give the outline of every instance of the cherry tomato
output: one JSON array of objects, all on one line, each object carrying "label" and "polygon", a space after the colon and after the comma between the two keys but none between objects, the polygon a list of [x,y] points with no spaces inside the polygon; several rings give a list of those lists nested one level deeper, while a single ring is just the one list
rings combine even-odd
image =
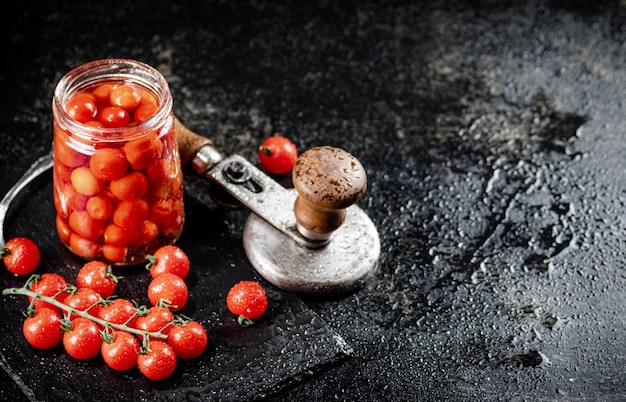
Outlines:
[{"label": "cherry tomato", "polygon": [[175,370],[177,362],[175,353],[171,346],[162,341],[152,341],[150,344],[150,350],[143,353],[139,354],[137,364],[140,371],[146,378],[153,380],[162,380],[170,376]]},{"label": "cherry tomato", "polygon": [[263,315],[267,308],[268,302],[265,290],[258,282],[252,281],[241,281],[234,285],[229,291],[226,299],[227,307],[231,313],[238,316],[242,316],[250,320],[255,319]]},{"label": "cherry tomato", "polygon": [[[43,296],[55,297],[58,302],[63,302],[68,295],[65,291],[67,288],[67,282],[61,275],[54,273],[43,273],[39,279],[30,285],[30,290]],[[45,307],[49,308],[55,311],[59,311],[59,308],[38,298],[34,302],[34,307],[37,309]],[[32,301],[32,297],[29,296],[29,301]]]},{"label": "cherry tomato", "polygon": [[128,112],[124,109],[120,107],[116,106],[104,106],[101,110],[98,116],[99,120],[105,127],[112,128],[118,128],[126,126],[130,120],[130,116]]},{"label": "cherry tomato", "polygon": [[161,158],[163,149],[163,144],[159,138],[154,134],[145,139],[143,138],[130,141],[124,145],[123,149],[126,155],[126,157],[133,169],[138,170],[146,169],[148,167],[157,160]]},{"label": "cherry tomato", "polygon": [[110,104],[124,109],[128,111],[135,109],[141,102],[141,90],[137,86],[130,84],[122,84],[116,86],[111,89],[110,94]]},{"label": "cherry tomato", "polygon": [[184,307],[188,298],[188,289],[183,279],[171,273],[163,273],[151,281],[148,288],[148,298],[153,306],[162,303],[166,303],[166,306],[172,311],[177,311]]},{"label": "cherry tomato", "polygon": [[277,135],[269,137],[263,141],[259,148],[259,152],[258,153],[260,161],[264,169],[271,173],[278,174],[283,174],[288,172],[294,167],[298,154],[296,146],[288,139],[282,136]]},{"label": "cherry tomato", "polygon": [[34,347],[41,349],[49,349],[57,345],[63,337],[61,317],[58,312],[46,307],[36,309],[34,316],[26,318],[23,325],[23,334],[28,343]]},{"label": "cherry tomato", "polygon": [[68,167],[73,168],[86,165],[88,161],[88,156],[76,150],[67,132],[55,125],[54,133],[54,137],[53,141],[55,165],[59,162]]},{"label": "cherry tomato", "polygon": [[109,83],[104,83],[97,86],[92,92],[92,93],[95,98],[99,103],[104,105],[108,105],[110,101],[110,95],[111,91],[115,86],[115,84]]},{"label": "cherry tomato", "polygon": [[204,351],[208,343],[208,336],[205,328],[199,322],[193,321],[188,321],[181,325],[174,325],[169,332],[167,340],[168,344],[172,347],[175,353],[179,358],[188,359],[192,359],[201,355]]},{"label": "cherry tomato", "polygon": [[101,123],[100,122],[95,120],[92,120],[85,123],[84,124],[91,127],[98,128],[105,128],[105,126]]},{"label": "cherry tomato", "polygon": [[56,225],[57,233],[62,242],[66,243],[70,243],[70,238],[72,234],[71,227],[70,229],[69,225],[61,215],[57,213],[55,221]]},{"label": "cherry tomato", "polygon": [[134,243],[138,241],[140,235],[139,230],[135,227],[121,227],[114,224],[110,224],[105,228],[103,236],[105,243],[115,245],[122,246],[126,246]]},{"label": "cherry tomato", "polygon": [[[98,303],[103,299],[96,291],[90,288],[84,287],[82,288],[78,288],[75,293],[71,293],[65,298],[64,303],[69,306],[79,311],[87,311],[91,316],[97,317],[102,305]],[[76,315],[70,315],[70,320],[71,320],[79,316]]]},{"label": "cherry tomato", "polygon": [[81,360],[89,359],[95,356],[100,352],[102,343],[101,335],[97,324],[93,321],[82,317],[78,317],[71,321],[70,329],[63,334],[63,346],[67,353],[74,358]]},{"label": "cherry tomato", "polygon": [[66,103],[65,108],[68,115],[72,119],[82,123],[89,121],[96,117],[97,111],[96,98],[92,95],[84,92],[76,95]]},{"label": "cherry tomato", "polygon": [[117,226],[124,227],[132,227],[137,228],[141,226],[148,216],[149,208],[147,202],[141,199],[135,199],[133,200],[120,202],[114,212],[112,220]]},{"label": "cherry tomato", "polygon": [[86,239],[93,240],[97,240],[104,230],[104,221],[102,220],[92,218],[87,211],[76,211],[71,213],[68,223],[71,229],[80,236]]},{"label": "cherry tomato", "polygon": [[114,262],[121,261],[125,259],[128,251],[128,247],[124,246],[119,246],[111,244],[104,244],[102,247],[102,253],[103,257],[109,261]]},{"label": "cherry tomato", "polygon": [[153,189],[154,194],[159,198],[167,198],[172,194],[178,194],[179,190],[182,185],[182,177],[179,166],[175,160],[169,159],[159,159],[146,169],[146,175]]},{"label": "cherry tomato", "polygon": [[86,209],[86,205],[89,199],[89,196],[81,194],[75,189],[71,183],[67,183],[63,188],[61,193],[58,194],[59,198],[59,202],[61,205],[61,210],[67,218],[72,211],[83,211]]},{"label": "cherry tomato", "polygon": [[102,245],[96,242],[89,239],[84,238],[75,233],[70,233],[69,245],[70,249],[78,256],[82,257],[86,259],[92,259],[98,257],[102,250]]},{"label": "cherry tomato", "polygon": [[90,169],[86,167],[78,167],[73,170],[71,174],[71,181],[72,185],[77,192],[81,194],[89,196],[94,195],[101,191],[104,186],[104,183],[94,175]]},{"label": "cherry tomato", "polygon": [[112,180],[110,183],[110,188],[111,192],[117,199],[126,201],[138,198],[145,194],[148,189],[148,182],[146,176],[142,173],[137,171],[133,171],[116,180]]},{"label": "cherry tomato", "polygon": [[[167,335],[172,327],[167,325],[174,320],[174,315],[168,308],[161,306],[152,306],[146,315],[138,317],[134,328],[149,332],[158,332],[162,330],[163,334]],[[150,337],[150,340],[157,340],[160,338]]]},{"label": "cherry tomato", "polygon": [[113,324],[125,324],[131,327],[135,327],[137,319],[137,310],[133,303],[126,299],[121,298],[115,299],[108,304],[103,305],[99,312],[98,317]]},{"label": "cherry tomato", "polygon": [[172,245],[167,245],[158,249],[154,254],[152,258],[148,257],[149,262],[146,267],[149,269],[151,277],[155,278],[165,273],[171,273],[183,279],[187,276],[190,268],[190,262],[188,257],[182,249]]},{"label": "cherry tomato", "polygon": [[16,275],[24,275],[32,273],[36,269],[40,262],[40,251],[37,245],[31,240],[25,237],[16,237],[7,241],[4,248],[0,249],[0,255],[8,271]]},{"label": "cherry tomato", "polygon": [[126,172],[128,165],[124,151],[118,148],[100,148],[91,156],[89,164],[91,171],[97,178],[110,181],[121,178]]},{"label": "cherry tomato", "polygon": [[155,238],[158,234],[158,229],[157,225],[152,222],[145,220],[142,224],[140,231],[140,238],[136,244],[141,245],[146,244]]},{"label": "cherry tomato", "polygon": [[108,298],[113,294],[117,286],[118,278],[113,274],[110,266],[104,262],[100,261],[91,261],[84,264],[79,271],[76,278],[76,286],[79,288],[89,288],[93,290],[103,298]]},{"label": "cherry tomato", "polygon": [[158,110],[158,105],[149,103],[145,104],[142,103],[133,113],[133,120],[138,123],[143,122],[147,120]]},{"label": "cherry tomato", "polygon": [[101,354],[104,361],[108,366],[115,370],[120,371],[128,370],[136,366],[140,349],[140,344],[136,337],[127,332],[119,330],[114,330],[109,337],[105,337],[105,339],[101,346]]},{"label": "cherry tomato", "polygon": [[109,218],[113,211],[113,205],[111,201],[106,197],[96,195],[91,197],[87,201],[86,206],[86,210],[91,218],[101,220],[105,220]]}]

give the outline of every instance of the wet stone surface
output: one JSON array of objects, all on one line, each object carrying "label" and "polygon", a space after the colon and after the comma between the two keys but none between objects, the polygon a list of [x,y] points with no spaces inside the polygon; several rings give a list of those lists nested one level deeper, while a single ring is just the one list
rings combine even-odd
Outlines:
[{"label": "wet stone surface", "polygon": [[[14,61],[0,78],[0,109],[0,170],[13,179],[50,145],[51,122],[49,102],[56,80],[72,67],[97,58],[119,56],[137,58],[158,68],[170,82],[177,116],[193,130],[211,136],[223,154],[237,152],[254,161],[257,143],[275,131],[289,135],[301,150],[320,145],[340,146],[356,156],[368,172],[368,191],[359,203],[379,228],[382,250],[378,271],[356,292],[326,300],[304,299],[305,304],[352,347],[350,357],[267,398],[276,401],[313,400],[580,400],[609,401],[626,399],[626,299],[625,248],[626,186],[625,173],[626,9],[622,2],[505,1],[472,1],[394,2],[380,6],[377,2],[205,2],[150,3],[153,8],[138,25],[135,15],[147,4],[138,0],[111,13],[103,3],[72,7],[48,2],[31,7],[11,5],[10,38],[4,45]],[[212,211],[214,207],[198,181],[188,178],[188,194]],[[219,227],[236,237],[242,221],[225,215]],[[19,397],[19,390],[9,387],[1,393]],[[108,31],[106,42],[97,33]],[[226,263],[233,255],[220,257]]]}]

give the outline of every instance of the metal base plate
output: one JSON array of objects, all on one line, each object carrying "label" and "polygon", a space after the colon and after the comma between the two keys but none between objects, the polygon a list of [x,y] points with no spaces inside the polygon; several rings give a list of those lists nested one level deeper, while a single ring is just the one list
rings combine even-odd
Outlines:
[{"label": "metal base plate", "polygon": [[355,205],[346,209],[347,214],[345,223],[333,233],[329,244],[319,249],[311,249],[299,244],[256,214],[251,213],[244,227],[243,240],[245,251],[249,260],[262,277],[281,289],[297,293],[319,294],[324,293],[343,293],[357,288],[369,274],[373,272],[380,254],[380,241],[376,228],[365,212]]}]

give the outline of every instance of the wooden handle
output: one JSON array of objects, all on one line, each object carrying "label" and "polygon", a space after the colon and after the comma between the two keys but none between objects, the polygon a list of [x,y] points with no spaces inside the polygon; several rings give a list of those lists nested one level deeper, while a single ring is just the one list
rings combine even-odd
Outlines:
[{"label": "wooden handle", "polygon": [[176,116],[174,122],[181,162],[182,169],[190,169],[191,163],[195,157],[199,149],[204,146],[213,144],[211,140],[195,133],[186,127]]},{"label": "wooden handle", "polygon": [[345,209],[359,200],[365,192],[367,185],[366,173],[360,162],[353,156],[343,149],[327,146],[311,148],[303,153],[297,160],[292,173],[294,186],[298,194],[294,207],[294,211],[299,228],[305,237],[320,239],[325,239],[345,221]]}]

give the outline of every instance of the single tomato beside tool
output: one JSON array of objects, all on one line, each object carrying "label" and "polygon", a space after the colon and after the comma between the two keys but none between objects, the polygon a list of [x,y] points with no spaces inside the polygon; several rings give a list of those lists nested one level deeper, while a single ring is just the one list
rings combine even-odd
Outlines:
[{"label": "single tomato beside tool", "polygon": [[36,269],[40,262],[40,251],[37,245],[31,240],[25,237],[17,237],[11,239],[6,243],[4,248],[0,249],[0,255],[8,271],[16,275],[24,275],[32,273]]},{"label": "single tomato beside tool", "polygon": [[227,295],[226,302],[228,310],[233,314],[239,317],[238,321],[240,325],[247,326],[252,324],[251,320],[257,319],[265,313],[268,303],[266,293],[264,289],[258,282],[252,281],[240,281],[231,288]]},{"label": "single tomato beside tool", "polygon": [[289,172],[294,166],[298,156],[297,148],[294,143],[284,136],[274,135],[264,140],[260,146],[258,152],[260,162],[264,169],[273,174],[283,174]]}]

